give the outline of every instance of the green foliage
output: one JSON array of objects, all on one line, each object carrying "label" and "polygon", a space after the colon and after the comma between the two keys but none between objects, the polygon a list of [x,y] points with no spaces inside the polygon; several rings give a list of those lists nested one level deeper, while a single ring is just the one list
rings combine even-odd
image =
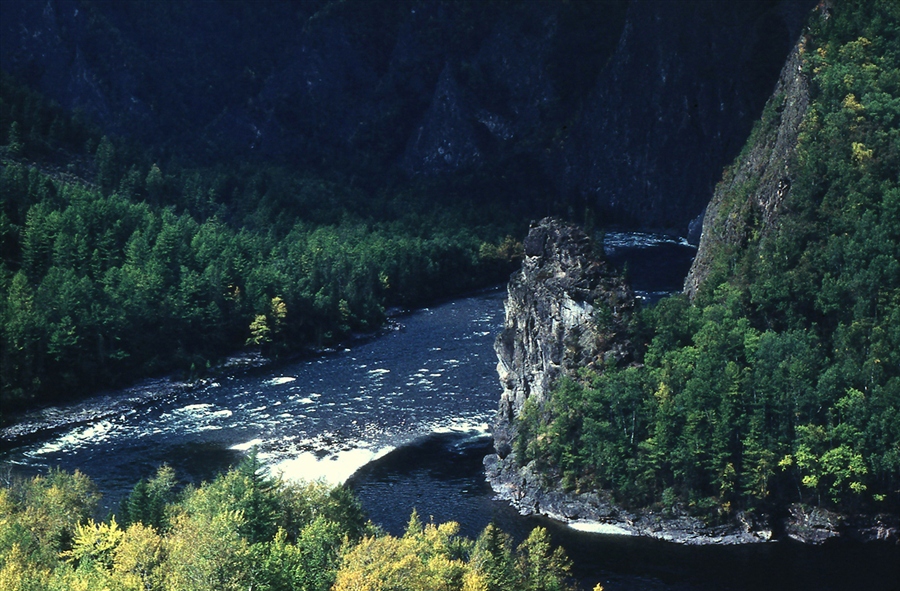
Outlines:
[{"label": "green foliage", "polygon": [[165,512],[166,506],[174,502],[176,481],[174,470],[166,465],[162,465],[158,470],[155,476],[148,480],[141,479],[135,486],[130,494],[122,501],[119,511],[119,517],[124,527],[134,523],[140,523],[146,526],[152,527],[159,531],[166,529],[168,524]]},{"label": "green foliage", "polygon": [[4,543],[10,547],[15,544],[34,552],[60,552],[69,549],[78,525],[91,516],[96,508],[99,496],[93,483],[81,473],[70,474],[53,469],[47,476],[39,476],[27,482],[17,483],[7,492],[11,508],[6,525],[16,534],[9,538],[3,535]]},{"label": "green foliage", "polygon": [[489,524],[479,536],[475,543],[471,559],[471,564],[475,570],[483,574],[486,580],[486,591],[516,591],[519,577],[513,551],[513,543],[509,535],[505,533],[493,524]]},{"label": "green foliage", "polygon": [[416,591],[497,591],[520,589],[531,591],[561,591],[573,589],[570,580],[571,563],[561,548],[553,548],[547,531],[540,527],[533,530],[527,539],[514,551],[509,536],[490,524],[474,543],[458,535],[459,526],[454,522],[423,525],[414,512],[406,532],[401,538],[389,536],[366,537],[345,552],[335,579],[334,591],[371,591],[397,589]]},{"label": "green foliage", "polygon": [[[466,187],[448,189],[448,199],[435,199],[431,186],[368,191],[271,166],[189,169],[174,161],[163,163],[119,139],[95,134],[3,75],[0,129],[10,129],[11,144],[0,155],[0,243],[3,247],[0,274],[0,396],[4,409],[54,398],[63,399],[158,372],[180,370],[193,375],[240,348],[251,345],[272,356],[335,343],[353,333],[378,329],[391,306],[412,306],[501,281],[517,256],[517,244],[509,237],[509,221],[468,199],[453,201]],[[43,130],[50,115],[72,126],[45,138],[44,147],[35,153],[23,129]],[[56,161],[79,163],[62,172]]]},{"label": "green foliage", "polygon": [[[731,509],[775,506],[798,500],[852,510],[882,510],[900,507],[900,330],[900,187],[897,176],[900,165],[900,33],[897,2],[877,1],[835,3],[830,18],[814,16],[803,50],[804,70],[810,77],[811,99],[790,172],[792,184],[773,226],[761,232],[752,182],[726,197],[721,216],[739,216],[748,235],[734,246],[719,249],[694,304],[677,295],[642,313],[636,340],[643,344],[642,365],[561,382],[546,404],[525,403],[515,448],[519,462],[531,462],[572,489],[608,488],[623,504],[687,509],[714,521]],[[775,97],[750,141],[759,141],[778,118],[777,107],[785,97]]]},{"label": "green foliage", "polygon": [[[458,535],[457,523],[423,525],[414,513],[407,532],[401,539],[382,534],[363,516],[359,503],[344,487],[331,488],[321,483],[288,484],[264,475],[253,452],[239,466],[196,489],[188,487],[177,499],[171,494],[175,478],[170,468],[162,467],[154,478],[140,483],[145,493],[134,492],[123,505],[131,514],[131,525],[120,526],[115,516],[100,522],[91,517],[98,498],[90,481],[82,475],[58,472],[0,488],[0,588],[14,590],[209,591],[257,589],[264,591],[327,591],[331,589],[384,589],[494,591],[521,589],[548,591],[568,589],[570,563],[560,548],[552,548],[546,530],[538,528],[515,552],[509,537],[491,524],[475,543]],[[166,516],[163,528],[134,518],[132,506],[153,517],[147,499],[166,499],[158,514]]]}]

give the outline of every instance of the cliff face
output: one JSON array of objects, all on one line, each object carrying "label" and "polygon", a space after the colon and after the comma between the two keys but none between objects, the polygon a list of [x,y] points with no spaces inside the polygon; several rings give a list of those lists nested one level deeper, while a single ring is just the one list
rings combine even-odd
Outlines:
[{"label": "cliff face", "polygon": [[522,267],[509,281],[505,325],[495,344],[498,360],[498,370],[503,390],[494,426],[495,446],[501,458],[506,458],[511,452],[516,433],[515,420],[530,396],[539,404],[546,400],[555,384],[564,375],[572,376],[581,367],[601,369],[603,365],[628,363],[634,353],[626,334],[626,328],[634,310],[634,295],[628,286],[603,259],[593,252],[590,239],[579,229],[547,217],[532,226],[524,243],[525,257]]},{"label": "cliff face", "polygon": [[0,4],[0,66],[70,109],[79,108],[107,130],[208,158],[265,156],[321,169],[335,168],[361,177],[392,172],[414,178],[491,169],[500,162],[540,178],[544,188],[555,190],[559,203],[543,205],[541,212],[582,212],[587,205],[604,213],[605,218],[639,227],[687,231],[688,223],[700,214],[724,165],[734,157],[766,100],[812,0],[756,0],[743,2],[646,0],[499,3],[432,0],[276,3],[167,3],[6,0]]},{"label": "cliff face", "polygon": [[[847,88],[861,72],[880,66],[884,72],[898,72],[896,57],[849,58],[853,49],[882,38],[881,20],[863,12],[834,13],[824,3],[804,38],[788,58],[774,92],[740,156],[726,172],[706,213],[699,252],[683,289],[693,303],[679,319],[680,299],[672,299],[646,318],[657,336],[632,374],[648,377],[637,408],[656,408],[657,414],[646,421],[643,439],[634,446],[621,422],[605,434],[591,426],[612,416],[625,397],[620,383],[599,379],[596,392],[570,396],[566,389],[541,406],[553,381],[573,368],[542,362],[546,351],[558,351],[552,302],[566,302],[566,293],[550,290],[549,304],[530,299],[567,268],[522,274],[511,281],[507,326],[497,346],[503,390],[497,428],[498,455],[485,458],[486,474],[496,492],[525,513],[541,513],[567,521],[589,520],[600,530],[646,535],[686,543],[755,542],[782,536],[813,544],[836,537],[897,542],[897,507],[884,502],[897,488],[872,493],[880,482],[864,479],[885,454],[881,448],[866,447],[858,433],[873,433],[891,443],[896,429],[882,431],[883,418],[897,405],[897,391],[887,384],[897,376],[877,375],[867,367],[885,367],[881,351],[896,351],[895,341],[872,356],[867,346],[886,330],[878,324],[897,316],[890,303],[867,294],[897,288],[899,274],[865,275],[883,256],[896,272],[896,234],[898,209],[885,206],[895,188],[896,154],[885,145],[870,147],[876,126],[861,128],[867,117],[897,117],[896,110],[856,102],[871,87]],[[716,445],[728,462],[704,483],[708,506],[717,508],[700,522],[693,498],[678,494],[670,483],[698,492],[701,488],[672,477],[678,457],[701,456]],[[859,482],[842,491],[833,479],[826,493],[815,470],[836,454],[854,455]],[[614,493],[624,504],[641,497],[631,486],[648,473],[662,476],[662,484],[632,513],[610,501]],[[877,326],[859,344],[847,345],[842,333],[848,326]],[[681,447],[700,414],[711,416],[715,427]],[[851,417],[842,410],[852,397],[869,404],[873,415]],[[802,368],[808,378],[779,381],[778,373],[785,367]],[[812,462],[806,464],[811,432],[821,433]],[[866,163],[880,150],[891,164],[877,168]],[[667,329],[691,331],[666,344]],[[516,442],[516,421],[530,438]],[[768,449],[755,438],[762,431],[768,439]],[[525,452],[510,456],[510,441]],[[755,492],[746,485],[763,482],[765,488]],[[887,2],[871,12],[875,13],[897,5]],[[806,392],[809,400],[798,404],[798,392]],[[538,413],[523,401],[538,400]],[[741,379],[718,382],[730,372]],[[663,437],[674,445],[656,447]],[[597,439],[610,447],[591,447]],[[766,348],[779,340],[785,347]],[[838,292],[834,285],[854,286]]]},{"label": "cliff face", "polygon": [[723,169],[737,154],[771,92],[780,69],[813,3],[797,2],[681,2],[642,0],[631,3],[616,50],[592,89],[582,115],[556,159],[561,184],[604,211],[659,228],[674,228],[683,232],[688,220],[701,214]]},{"label": "cliff face", "polygon": [[604,367],[628,365],[633,359],[634,351],[627,328],[634,311],[635,298],[629,287],[592,248],[588,237],[578,228],[547,218],[532,226],[524,243],[525,255],[521,270],[513,274],[509,280],[505,325],[495,344],[498,360],[498,372],[503,390],[493,428],[496,453],[485,458],[486,475],[497,495],[509,501],[524,514],[543,514],[562,521],[589,523],[591,528],[606,533],[643,535],[684,543],[742,543],[768,540],[772,533],[748,516],[742,516],[739,526],[708,527],[700,519],[686,515],[661,515],[632,513],[616,505],[605,491],[568,492],[549,484],[546,476],[530,465],[520,466],[512,450],[517,436],[517,422],[528,399],[542,407],[559,381],[564,376],[577,378],[576,371],[585,366],[602,372]]},{"label": "cliff face", "polygon": [[773,226],[781,210],[781,205],[790,191],[792,182],[792,164],[802,121],[809,105],[809,84],[801,68],[802,42],[791,53],[782,71],[777,85],[743,153],[718,185],[705,213],[698,251],[685,282],[684,292],[693,301],[716,259],[722,257],[726,250],[743,248],[753,231],[762,239]]}]

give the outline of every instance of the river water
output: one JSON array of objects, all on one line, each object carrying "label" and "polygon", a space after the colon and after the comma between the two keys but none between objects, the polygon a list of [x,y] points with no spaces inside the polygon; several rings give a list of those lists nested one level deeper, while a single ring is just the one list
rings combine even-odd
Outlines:
[{"label": "river water", "polygon": [[[333,483],[346,482],[355,489],[371,518],[391,533],[401,534],[414,507],[424,519],[459,521],[463,533],[473,538],[492,520],[520,541],[536,525],[545,525],[574,560],[576,573],[586,591],[601,581],[607,590],[804,590],[895,589],[900,552],[897,546],[838,543],[815,548],[787,542],[740,547],[689,547],[631,537],[588,534],[537,517],[522,517],[506,503],[496,500],[484,479],[481,459],[492,450],[488,427],[500,397],[492,342],[502,327],[505,290],[498,289],[399,316],[391,332],[311,359],[241,372],[188,387],[157,380],[127,390],[103,394],[71,408],[45,409],[0,434],[6,440],[0,461],[18,474],[36,474],[55,466],[88,474],[104,493],[105,509],[112,510],[138,479],[152,475],[161,463],[172,464],[181,480],[200,483],[236,462],[253,446],[269,469],[287,479],[324,479]],[[635,287],[648,302],[679,288],[694,251],[678,241],[648,235],[607,234],[605,244],[612,260],[627,264]]]}]

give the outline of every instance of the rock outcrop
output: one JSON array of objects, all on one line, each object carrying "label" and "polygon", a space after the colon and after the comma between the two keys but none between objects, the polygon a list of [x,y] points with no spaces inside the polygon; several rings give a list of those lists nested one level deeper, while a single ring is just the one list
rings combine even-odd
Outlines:
[{"label": "rock outcrop", "polygon": [[584,231],[547,217],[532,226],[524,243],[525,256],[521,270],[513,274],[509,281],[505,325],[495,344],[498,360],[498,371],[503,390],[493,429],[496,453],[485,458],[486,475],[498,496],[509,501],[524,514],[538,513],[593,530],[619,534],[644,535],[682,543],[743,543],[770,539],[771,531],[747,517],[737,524],[709,528],[701,520],[683,513],[633,513],[616,506],[604,492],[573,493],[548,485],[546,475],[537,472],[530,466],[519,466],[512,452],[517,433],[517,420],[527,399],[543,404],[556,384],[562,376],[576,377],[578,368],[589,367],[601,371],[606,367],[634,362],[634,350],[626,329],[634,311],[635,299],[630,287],[594,249]]},{"label": "rock outcrop", "polygon": [[608,363],[618,364],[629,361],[633,352],[625,330],[634,309],[635,298],[630,288],[594,250],[591,241],[582,230],[554,219],[546,218],[532,226],[524,243],[524,260],[521,270],[513,274],[509,282],[505,325],[495,344],[498,360],[498,370],[503,388],[500,405],[494,426],[495,446],[501,459],[509,456],[515,436],[515,421],[527,399],[533,396],[538,403],[544,402],[561,375],[573,375],[580,367],[598,367]]},{"label": "rock outcrop", "polygon": [[[135,2],[83,2],[79,0],[5,0],[0,3],[0,67],[70,109],[78,109],[109,133],[134,135],[143,142],[167,145],[182,153],[205,154],[216,163],[226,156],[279,158],[309,167],[349,167],[347,176],[392,173],[431,177],[491,168],[503,163],[553,189],[557,203],[539,203],[541,212],[581,211],[589,205],[614,221],[637,227],[673,230],[681,235],[702,211],[725,164],[737,154],[815,0],[745,0],[740,2],[648,0],[495,3],[422,0],[391,2],[218,3],[195,0],[146,6]],[[525,200],[515,189],[505,199]]]},{"label": "rock outcrop", "polygon": [[783,202],[790,191],[792,182],[792,163],[802,122],[809,106],[809,92],[808,81],[802,70],[803,42],[792,51],[782,71],[774,92],[748,142],[747,147],[717,187],[705,213],[698,251],[685,282],[684,292],[692,301],[709,272],[713,261],[723,249],[743,247],[752,230],[758,231],[760,238],[764,237],[776,222]]},{"label": "rock outcrop", "polygon": [[627,510],[617,505],[606,491],[572,492],[553,484],[551,475],[537,471],[533,465],[520,465],[513,450],[517,436],[517,423],[527,399],[543,406],[558,381],[565,375],[576,379],[579,368],[602,369],[636,362],[627,327],[634,311],[635,298],[630,288],[594,247],[582,230],[548,217],[532,225],[525,242],[523,267],[511,276],[508,286],[505,325],[495,344],[502,393],[493,428],[496,453],[485,457],[486,476],[498,497],[508,501],[524,514],[541,514],[589,531],[651,537],[684,544],[729,544],[765,542],[779,536],[818,545],[838,536],[865,541],[897,541],[900,526],[895,515],[852,516],[794,503],[783,517],[757,512],[739,512],[725,523],[710,525],[677,505],[666,510]]}]

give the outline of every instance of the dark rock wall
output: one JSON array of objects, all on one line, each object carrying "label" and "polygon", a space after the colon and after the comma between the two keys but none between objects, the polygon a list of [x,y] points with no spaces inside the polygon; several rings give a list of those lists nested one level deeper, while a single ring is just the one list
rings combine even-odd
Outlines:
[{"label": "dark rock wall", "polygon": [[97,0],[5,0],[0,3],[0,66],[69,108],[79,108],[109,130],[212,161],[261,155],[320,170],[338,170],[379,180],[392,171],[411,178],[477,170],[488,172],[499,162],[539,171],[551,193],[545,210],[579,218],[587,207],[601,211],[608,222],[686,233],[690,221],[700,215],[724,166],[735,156],[757,118],[813,0],[684,1],[656,0],[615,0],[491,2],[457,0],[329,1],[238,3],[191,0],[175,3]]},{"label": "dark rock wall", "polygon": [[772,90],[789,49],[796,42],[811,2],[725,2],[711,1],[681,2],[642,0],[630,2],[626,23],[614,55],[601,74],[586,103],[584,114],[559,155],[560,176],[564,188],[584,195],[585,200],[613,213],[620,219],[659,228],[671,228],[683,232],[688,220],[702,212],[723,169],[737,154]]},{"label": "dark rock wall", "polygon": [[757,220],[760,238],[764,237],[776,220],[782,203],[789,192],[792,184],[791,166],[802,122],[809,104],[809,92],[808,81],[801,71],[801,42],[791,53],[783,69],[766,111],[747,147],[719,184],[706,210],[698,251],[685,282],[684,293],[693,300],[708,274],[713,261],[722,249],[742,247],[752,229],[747,220]]},{"label": "dark rock wall", "polygon": [[634,294],[624,281],[592,248],[591,242],[581,229],[547,217],[532,226],[524,243],[525,255],[521,270],[510,277],[505,305],[505,325],[495,344],[498,360],[498,371],[503,391],[493,430],[496,448],[502,459],[510,454],[515,437],[516,421],[526,400],[532,396],[538,404],[546,400],[559,379],[565,375],[574,376],[578,368],[628,363],[634,351],[625,331],[635,306]]}]

